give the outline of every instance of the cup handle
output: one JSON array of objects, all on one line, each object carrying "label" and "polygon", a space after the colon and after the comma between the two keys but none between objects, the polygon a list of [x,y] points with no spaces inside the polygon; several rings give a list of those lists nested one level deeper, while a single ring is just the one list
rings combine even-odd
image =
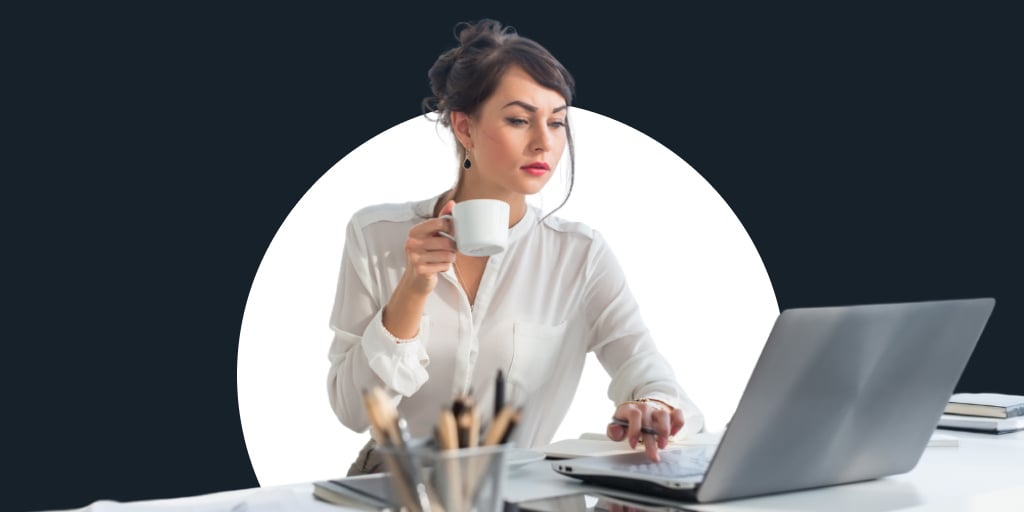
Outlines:
[{"label": "cup handle", "polygon": [[[457,242],[454,236],[446,232],[442,231],[438,231],[437,233],[453,241],[453,242]],[[443,219],[449,219],[450,221],[454,217],[450,214],[446,214],[438,217],[438,218]]]}]

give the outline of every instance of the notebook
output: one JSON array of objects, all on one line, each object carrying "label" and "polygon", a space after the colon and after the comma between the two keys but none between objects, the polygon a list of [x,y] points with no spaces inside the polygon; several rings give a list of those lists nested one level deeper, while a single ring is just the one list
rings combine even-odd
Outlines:
[{"label": "notebook", "polygon": [[734,414],[718,445],[681,447],[662,452],[662,462],[653,465],[643,453],[578,458],[552,462],[553,470],[585,482],[683,501],[708,502],[856,482],[907,472],[917,464],[996,303],[992,298],[793,309],[784,310],[776,320]]},{"label": "notebook", "polygon": [[397,512],[401,508],[399,504],[388,473],[369,474],[342,479],[318,481],[314,482],[314,497],[327,502],[355,509],[382,512],[393,511]]},{"label": "notebook", "polygon": [[1002,434],[1016,432],[1024,430],[1024,416],[1013,417],[1004,419],[988,417],[983,417],[943,414],[939,422],[938,427],[943,429],[956,430],[994,434]]}]

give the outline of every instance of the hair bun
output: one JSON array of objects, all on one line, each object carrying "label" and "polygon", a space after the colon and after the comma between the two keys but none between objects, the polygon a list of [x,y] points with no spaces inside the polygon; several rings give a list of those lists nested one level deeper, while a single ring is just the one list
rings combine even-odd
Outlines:
[{"label": "hair bun", "polygon": [[517,33],[513,27],[503,27],[501,23],[492,19],[482,19],[475,23],[465,22],[458,23],[455,27],[455,34],[457,39],[462,47],[472,46],[482,39],[495,39],[499,38],[503,35]]}]

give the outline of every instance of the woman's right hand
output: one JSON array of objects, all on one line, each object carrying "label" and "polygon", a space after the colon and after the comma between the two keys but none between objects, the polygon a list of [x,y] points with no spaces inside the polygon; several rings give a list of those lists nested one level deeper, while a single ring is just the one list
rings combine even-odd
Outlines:
[{"label": "woman's right hand", "polygon": [[[455,244],[449,239],[437,233],[441,231],[451,232],[451,219],[432,218],[415,225],[410,230],[405,244],[406,268],[395,290],[382,313],[382,321],[385,328],[392,336],[400,340],[408,340],[418,335],[421,317],[428,297],[436,285],[438,272],[445,272],[455,260]],[[450,213],[455,201],[448,201],[441,210],[439,216]]]},{"label": "woman's right hand", "polygon": [[440,211],[439,217],[430,219],[417,224],[410,229],[404,248],[406,256],[406,268],[400,286],[404,286],[406,290],[418,295],[428,295],[436,286],[438,273],[447,271],[456,258],[456,247],[453,241],[439,234],[441,231],[451,233],[452,227],[451,220],[440,217],[450,213],[455,203],[449,200]]},{"label": "woman's right hand", "polygon": [[684,419],[681,409],[674,408],[657,401],[630,400],[619,405],[613,415],[613,422],[609,424],[606,430],[607,436],[614,441],[628,440],[630,447],[635,449],[638,443],[643,443],[649,459],[655,462],[659,460],[658,449],[666,449],[670,437],[679,432],[684,424]]}]

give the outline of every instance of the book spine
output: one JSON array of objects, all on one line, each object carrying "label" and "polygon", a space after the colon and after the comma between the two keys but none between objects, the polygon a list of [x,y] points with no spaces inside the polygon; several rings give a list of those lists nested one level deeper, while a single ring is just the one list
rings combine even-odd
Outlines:
[{"label": "book spine", "polygon": [[1007,418],[1015,417],[1024,416],[1024,403],[1020,403],[1015,405],[1007,407],[1005,410]]},{"label": "book spine", "polygon": [[984,433],[991,434],[997,434],[1002,433],[993,427],[989,428],[982,427],[941,425],[941,424],[936,427],[938,428],[948,430],[960,431],[967,432]]}]

